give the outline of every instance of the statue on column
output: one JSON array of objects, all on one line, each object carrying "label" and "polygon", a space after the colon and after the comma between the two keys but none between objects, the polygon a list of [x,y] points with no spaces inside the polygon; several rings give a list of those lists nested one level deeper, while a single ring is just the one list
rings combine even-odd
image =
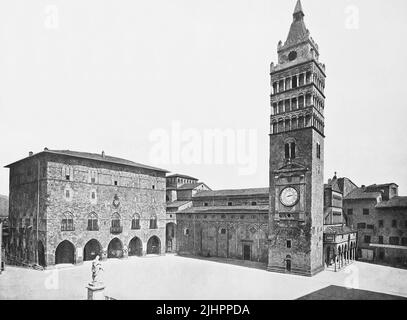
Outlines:
[{"label": "statue on column", "polygon": [[102,284],[101,277],[101,273],[103,270],[101,262],[99,260],[99,255],[97,255],[93,261],[92,264],[92,281],[91,285],[95,286],[98,285]]}]

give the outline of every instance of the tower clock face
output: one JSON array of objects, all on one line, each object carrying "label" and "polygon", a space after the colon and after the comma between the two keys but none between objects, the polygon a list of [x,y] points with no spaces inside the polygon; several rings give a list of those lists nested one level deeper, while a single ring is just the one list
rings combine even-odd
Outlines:
[{"label": "tower clock face", "polygon": [[292,207],[297,204],[298,200],[299,200],[299,196],[298,192],[295,188],[291,187],[287,187],[281,192],[280,197],[280,201],[284,206],[288,207]]},{"label": "tower clock face", "polygon": [[297,57],[297,52],[295,51],[291,51],[288,56],[289,61],[294,61]]}]

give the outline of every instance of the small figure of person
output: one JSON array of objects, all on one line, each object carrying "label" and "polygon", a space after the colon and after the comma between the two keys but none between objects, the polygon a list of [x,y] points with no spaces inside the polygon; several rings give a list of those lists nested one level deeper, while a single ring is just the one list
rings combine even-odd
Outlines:
[{"label": "small figure of person", "polygon": [[92,283],[94,284],[103,282],[101,280],[100,274],[103,270],[101,262],[99,260],[99,255],[97,255],[93,261],[92,264]]}]

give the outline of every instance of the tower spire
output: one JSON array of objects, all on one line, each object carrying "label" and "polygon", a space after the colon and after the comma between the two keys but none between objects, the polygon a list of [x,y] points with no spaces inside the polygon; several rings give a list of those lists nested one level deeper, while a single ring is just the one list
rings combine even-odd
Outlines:
[{"label": "tower spire", "polygon": [[304,17],[305,16],[303,10],[301,2],[301,0],[298,0],[295,7],[293,15],[295,20],[298,20]]}]

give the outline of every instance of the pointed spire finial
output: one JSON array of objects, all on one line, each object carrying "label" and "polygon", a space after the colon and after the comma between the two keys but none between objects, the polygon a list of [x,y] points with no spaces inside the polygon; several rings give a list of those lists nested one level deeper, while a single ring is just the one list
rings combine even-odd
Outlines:
[{"label": "pointed spire finial", "polygon": [[301,0],[297,0],[297,1],[293,15],[295,19],[304,17],[304,14],[301,2]]}]

